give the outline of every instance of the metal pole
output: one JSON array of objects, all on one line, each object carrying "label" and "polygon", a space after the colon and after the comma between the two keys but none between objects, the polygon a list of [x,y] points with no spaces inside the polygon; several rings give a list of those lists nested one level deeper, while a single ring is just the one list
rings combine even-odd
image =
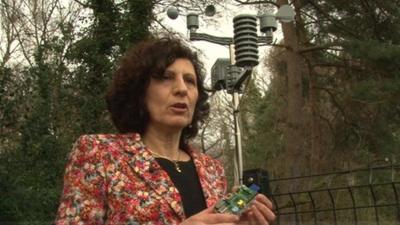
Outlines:
[{"label": "metal pole", "polygon": [[[243,183],[243,164],[242,151],[241,136],[239,120],[239,90],[233,90],[232,96],[233,100],[233,115],[234,119],[235,139],[235,144],[234,165],[234,184],[235,186],[242,185]],[[230,59],[231,65],[235,65],[234,45],[230,44],[229,48],[230,54]]]},{"label": "metal pole", "polygon": [[243,166],[242,153],[241,138],[241,134],[239,124],[239,108],[238,110],[239,102],[239,96],[238,92],[234,91],[233,94],[234,113],[235,133],[236,153],[237,157],[238,173],[238,185],[242,185],[243,183]]}]

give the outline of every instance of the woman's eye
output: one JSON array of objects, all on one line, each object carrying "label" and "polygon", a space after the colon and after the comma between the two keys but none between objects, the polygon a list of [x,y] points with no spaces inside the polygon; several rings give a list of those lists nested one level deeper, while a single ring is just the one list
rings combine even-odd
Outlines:
[{"label": "woman's eye", "polygon": [[186,81],[187,82],[194,85],[196,84],[196,80],[193,78],[187,78],[185,79]]},{"label": "woman's eye", "polygon": [[164,73],[161,77],[161,79],[165,80],[169,80],[174,78],[173,74],[169,73]]}]

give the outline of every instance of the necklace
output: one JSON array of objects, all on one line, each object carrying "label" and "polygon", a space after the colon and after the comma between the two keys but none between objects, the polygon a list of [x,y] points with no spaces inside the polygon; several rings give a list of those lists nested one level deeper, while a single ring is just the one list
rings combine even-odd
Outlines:
[{"label": "necklace", "polygon": [[180,173],[182,172],[182,171],[178,163],[178,162],[180,158],[180,152],[178,149],[178,156],[176,160],[175,160],[171,158],[149,150],[152,154],[159,157],[164,158],[170,161],[174,164],[175,168],[176,171]]}]

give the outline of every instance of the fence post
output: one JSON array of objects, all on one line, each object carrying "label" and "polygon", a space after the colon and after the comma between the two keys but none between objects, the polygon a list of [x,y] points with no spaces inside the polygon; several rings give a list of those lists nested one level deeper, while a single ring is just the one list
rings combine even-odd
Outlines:
[{"label": "fence post", "polygon": [[392,185],[394,192],[396,202],[397,212],[397,219],[398,225],[400,225],[400,206],[399,193],[397,191],[396,185],[392,180]]},{"label": "fence post", "polygon": [[353,207],[353,211],[355,222],[356,225],[358,225],[358,221],[357,214],[356,205],[352,189],[349,185],[348,190],[349,191],[352,202]]},{"label": "fence post", "polygon": [[336,208],[335,202],[331,191],[330,189],[327,189],[328,193],[330,197],[330,198],[333,208],[334,224],[337,225],[337,221]]},{"label": "fence post", "polygon": [[371,184],[369,184],[369,188],[371,193],[373,202],[373,206],[375,211],[376,220],[376,224],[379,225],[379,219],[378,210],[376,202],[376,197],[373,189],[373,185]]},{"label": "fence post", "polygon": [[315,204],[314,200],[312,196],[312,193],[309,191],[307,191],[308,194],[311,201],[313,214],[314,220],[314,225],[317,225],[317,217],[315,209]]},{"label": "fence post", "polygon": [[289,195],[294,207],[295,219],[295,224],[298,225],[299,225],[298,212],[296,203],[293,197],[293,194],[291,193],[289,193]]},{"label": "fence post", "polygon": [[277,217],[277,221],[276,219],[277,225],[281,224],[280,223],[280,220],[279,213],[280,215],[278,202],[273,195],[270,196],[270,197],[273,202],[273,203],[275,206],[276,213]]}]

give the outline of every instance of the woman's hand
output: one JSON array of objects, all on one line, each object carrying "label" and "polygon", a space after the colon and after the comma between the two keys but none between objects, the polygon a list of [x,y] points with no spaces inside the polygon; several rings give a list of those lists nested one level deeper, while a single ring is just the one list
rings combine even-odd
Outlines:
[{"label": "woman's hand", "polygon": [[[261,194],[257,194],[257,195],[251,204],[251,205],[247,211],[242,215],[241,222],[247,222],[247,224],[252,225],[271,225],[273,221],[274,221],[276,217],[274,213],[273,212],[273,205],[272,203],[265,195]],[[242,224],[244,223],[239,223]]]},{"label": "woman's hand", "polygon": [[239,217],[235,215],[223,213],[223,214],[214,212],[214,206],[206,209],[188,218],[179,225],[207,225],[211,224],[216,225],[234,225],[238,224],[239,220]]}]

